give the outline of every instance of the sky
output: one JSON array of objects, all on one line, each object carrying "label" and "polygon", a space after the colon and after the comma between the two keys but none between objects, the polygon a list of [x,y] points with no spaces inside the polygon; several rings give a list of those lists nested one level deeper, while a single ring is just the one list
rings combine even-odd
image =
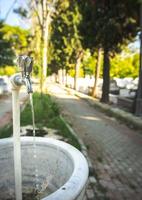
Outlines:
[{"label": "sky", "polygon": [[[13,12],[13,9],[11,9],[11,11],[8,16],[6,20],[6,23],[12,25],[17,26],[21,26],[23,28],[28,28],[28,25],[26,24],[22,20],[18,15]],[[8,11],[11,7],[14,4],[12,3],[16,1],[14,0],[0,0],[0,19],[4,19]],[[23,5],[25,1],[26,0],[17,0],[17,2],[14,6],[14,8],[16,8],[20,5],[22,4]]]}]

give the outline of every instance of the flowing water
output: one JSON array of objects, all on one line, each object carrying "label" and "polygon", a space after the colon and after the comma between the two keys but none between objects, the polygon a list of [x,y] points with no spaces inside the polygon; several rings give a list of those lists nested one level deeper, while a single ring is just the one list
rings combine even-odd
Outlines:
[{"label": "flowing water", "polygon": [[[20,129],[20,120],[17,123],[17,118],[20,119],[20,111],[19,106],[18,97],[17,92],[13,98],[14,105],[13,103],[14,123],[14,158],[15,178],[15,187],[16,189],[15,194],[16,200],[39,200],[52,193],[52,192],[56,190],[50,186],[49,187],[49,182],[51,182],[52,177],[47,176],[41,183],[41,180],[39,178],[39,174],[38,163],[39,161],[37,157],[37,146],[36,141],[35,122],[35,115],[34,111],[33,98],[32,94],[30,94],[30,102],[32,115],[33,133],[33,166],[34,172],[33,183],[33,191],[28,193],[22,193],[22,189],[21,164],[21,152],[20,133],[19,135]],[[10,194],[12,192],[8,190],[9,194],[11,197],[1,198],[1,193],[0,195],[0,199],[7,200],[13,200],[14,198]]]},{"label": "flowing water", "polygon": [[41,185],[39,182],[39,173],[37,165],[37,152],[36,139],[35,124],[35,115],[34,110],[33,97],[31,92],[30,95],[30,101],[32,116],[33,132],[33,156],[34,164],[35,174],[35,178],[34,182],[35,182],[34,188],[37,198],[37,199],[41,199],[42,195],[43,197],[45,193],[46,195],[51,193],[51,190],[47,187],[48,185],[48,181],[50,180],[45,179]]},{"label": "flowing water", "polygon": [[36,160],[37,156],[37,152],[36,143],[36,139],[35,135],[36,137],[35,130],[35,116],[34,112],[33,97],[31,92],[30,95],[30,101],[32,116],[33,131],[33,157],[35,172],[35,179],[34,183],[35,181],[35,185],[34,187],[37,192],[39,191],[39,180],[38,176],[39,178],[38,172],[38,168],[36,162],[37,164],[37,158]]}]

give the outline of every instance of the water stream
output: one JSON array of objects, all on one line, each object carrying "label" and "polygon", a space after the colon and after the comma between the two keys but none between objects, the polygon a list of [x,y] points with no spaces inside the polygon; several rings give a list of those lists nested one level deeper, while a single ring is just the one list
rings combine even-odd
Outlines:
[{"label": "water stream", "polygon": [[44,194],[46,194],[46,195],[51,193],[52,191],[49,189],[48,184],[51,178],[52,179],[51,177],[45,177],[45,179],[42,184],[39,181],[39,171],[37,163],[38,162],[37,157],[37,152],[36,137],[35,120],[34,106],[33,101],[33,97],[31,92],[30,94],[30,101],[32,116],[33,132],[33,157],[34,167],[35,173],[34,171],[35,176],[34,185],[35,194],[37,194],[37,200],[42,199],[40,198],[44,197]]},{"label": "water stream", "polygon": [[32,116],[33,133],[33,158],[35,173],[34,172],[35,176],[35,182],[34,180],[35,184],[34,187],[36,192],[40,191],[39,190],[39,176],[37,164],[37,153],[36,140],[35,125],[35,115],[34,111],[33,98],[32,93],[30,93],[30,101]]}]

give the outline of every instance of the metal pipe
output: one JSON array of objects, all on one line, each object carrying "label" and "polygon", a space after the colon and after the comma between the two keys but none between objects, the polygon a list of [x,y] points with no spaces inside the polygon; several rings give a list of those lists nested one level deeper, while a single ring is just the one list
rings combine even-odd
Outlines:
[{"label": "metal pipe", "polygon": [[16,200],[22,200],[22,178],[21,159],[21,151],[20,132],[20,106],[19,95],[21,86],[24,85],[26,86],[28,94],[33,92],[32,88],[32,84],[30,78],[30,74],[32,70],[32,58],[31,58],[27,56],[20,56],[18,59],[20,68],[22,73],[16,74],[11,77],[12,93],[12,100],[13,118],[13,131],[14,149],[14,164],[15,182],[15,190]]}]

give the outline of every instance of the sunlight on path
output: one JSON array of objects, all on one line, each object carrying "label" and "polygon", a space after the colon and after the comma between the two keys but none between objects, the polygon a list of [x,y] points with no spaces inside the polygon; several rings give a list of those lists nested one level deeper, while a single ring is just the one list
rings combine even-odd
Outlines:
[{"label": "sunlight on path", "polygon": [[88,151],[91,159],[94,165],[101,185],[106,191],[106,196],[111,200],[142,200],[142,189],[141,191],[142,183],[142,135],[139,135],[135,130],[131,130],[127,127],[116,120],[106,116],[102,113],[89,106],[85,101],[81,100],[77,97],[69,94],[57,85],[51,85],[49,89],[53,96],[56,97],[56,100],[61,107],[64,115],[71,124],[76,132],[83,140],[88,147]]}]

